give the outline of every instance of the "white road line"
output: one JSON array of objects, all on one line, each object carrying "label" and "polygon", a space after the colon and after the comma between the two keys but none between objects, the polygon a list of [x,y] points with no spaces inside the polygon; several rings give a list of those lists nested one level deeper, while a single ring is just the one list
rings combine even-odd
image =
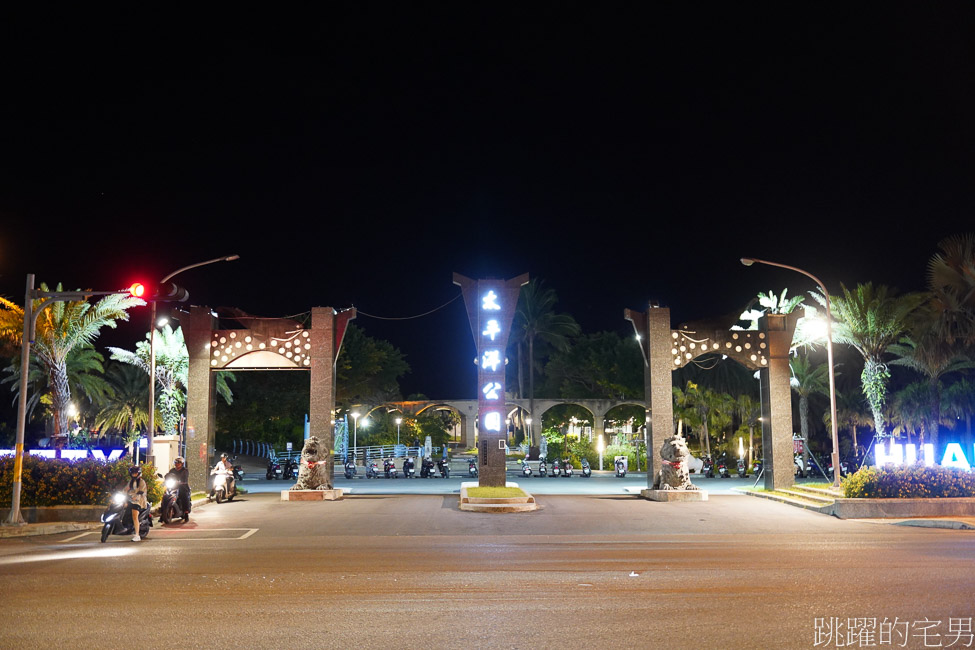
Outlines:
[{"label": "white road line", "polygon": [[[236,537],[195,537],[179,538],[171,541],[232,541],[243,540],[260,530],[256,528],[229,528],[207,529],[154,529],[151,532],[156,536],[167,533],[219,532],[230,531],[247,531]],[[99,535],[101,530],[85,532],[65,540],[64,542],[73,541],[85,536],[94,534]]]}]

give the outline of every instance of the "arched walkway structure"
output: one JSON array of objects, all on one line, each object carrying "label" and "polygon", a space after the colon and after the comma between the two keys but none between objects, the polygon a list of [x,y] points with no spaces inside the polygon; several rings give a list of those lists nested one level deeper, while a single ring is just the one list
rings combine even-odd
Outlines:
[{"label": "arched walkway structure", "polygon": [[[310,435],[319,437],[327,449],[333,448],[335,395],[335,364],[348,323],[357,316],[354,308],[336,312],[332,307],[319,307],[311,309],[311,328],[307,329],[291,319],[276,318],[268,319],[243,316],[233,317],[247,329],[217,330],[217,317],[208,306],[192,306],[184,334],[189,356],[187,396],[186,450],[191,485],[208,486],[209,470],[213,463],[215,426],[214,420],[215,370],[306,370],[311,371],[309,417]],[[330,489],[333,474],[332,457],[330,453],[327,460]]]},{"label": "arched walkway structure", "polygon": [[624,317],[631,321],[639,339],[645,363],[645,388],[647,405],[649,409],[648,454],[648,488],[652,488],[653,480],[660,468],[659,451],[665,438],[674,434],[672,373],[702,354],[719,352],[760,373],[762,413],[764,485],[766,489],[780,489],[794,484],[794,472],[789,354],[796,323],[801,315],[798,311],[788,314],[767,314],[760,319],[758,331],[716,330],[705,325],[689,324],[677,330],[671,329],[670,309],[651,305],[647,312],[624,310]]},{"label": "arched walkway structure", "polygon": [[[528,412],[529,400],[505,398],[505,409],[510,410],[513,406],[522,409],[533,418],[535,432],[540,424],[542,415],[553,407],[563,405],[576,405],[586,409],[594,415],[593,436],[604,435],[606,414],[616,407],[630,405],[645,406],[633,400],[575,399],[550,399],[538,398],[534,399],[535,415]],[[460,415],[464,444],[469,447],[475,446],[477,427],[478,400],[426,400],[424,401],[409,401],[387,402],[377,405],[356,405],[357,408],[364,408],[368,412],[379,408],[417,415],[428,409],[441,406],[450,408]]]}]

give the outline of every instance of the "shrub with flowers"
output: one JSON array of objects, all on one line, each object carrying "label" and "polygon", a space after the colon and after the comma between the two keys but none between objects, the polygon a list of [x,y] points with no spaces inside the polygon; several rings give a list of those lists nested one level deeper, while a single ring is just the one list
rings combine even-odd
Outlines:
[{"label": "shrub with flowers", "polygon": [[[90,459],[77,460],[47,459],[25,454],[23,461],[21,507],[68,505],[107,505],[110,495],[129,481],[128,468],[132,465],[127,458],[112,462]],[[11,507],[14,456],[0,457],[0,507]],[[143,477],[147,484],[149,502],[155,504],[162,499],[163,485],[156,475],[157,470],[151,463],[144,463],[142,467]]]},{"label": "shrub with flowers", "polygon": [[842,488],[846,497],[851,498],[933,498],[956,497],[975,497],[975,471],[938,466],[928,467],[920,465],[898,467],[863,467],[857,472],[843,479]]}]

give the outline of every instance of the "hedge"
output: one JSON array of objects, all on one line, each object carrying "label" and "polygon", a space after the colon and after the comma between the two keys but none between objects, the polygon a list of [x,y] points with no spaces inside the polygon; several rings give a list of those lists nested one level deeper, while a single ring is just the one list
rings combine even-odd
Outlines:
[{"label": "hedge", "polygon": [[851,498],[933,498],[956,497],[975,497],[975,472],[962,469],[937,466],[929,467],[916,465],[897,467],[863,467],[857,472],[843,479],[842,488],[846,497]]},{"label": "hedge", "polygon": [[[129,480],[128,468],[132,465],[127,458],[109,462],[92,459],[74,460],[50,459],[24,455],[23,460],[21,507],[68,505],[107,505],[111,495]],[[0,457],[0,507],[11,508],[14,456]],[[147,483],[150,503],[156,504],[162,499],[163,487],[152,464],[146,463],[142,465],[143,477]]]}]

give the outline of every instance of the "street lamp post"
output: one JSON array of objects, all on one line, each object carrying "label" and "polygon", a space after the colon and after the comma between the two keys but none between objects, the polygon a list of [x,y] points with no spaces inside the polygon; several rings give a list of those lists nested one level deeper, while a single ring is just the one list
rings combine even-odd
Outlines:
[{"label": "street lamp post", "polygon": [[351,414],[354,420],[354,430],[353,453],[353,464],[357,456],[357,423],[360,416],[359,412],[352,412]]},{"label": "street lamp post", "polygon": [[397,427],[397,446],[401,445],[400,444],[400,426],[402,422],[402,418],[396,418],[395,420]]},{"label": "street lamp post", "polygon": [[783,268],[797,272],[811,278],[818,286],[825,296],[825,310],[827,358],[831,414],[832,444],[833,448],[831,456],[833,464],[834,481],[833,487],[840,488],[840,470],[838,432],[835,379],[832,339],[832,320],[830,296],[823,282],[810,273],[794,266],[753,258],[741,258],[741,263],[746,266],[758,263]]},{"label": "street lamp post", "polygon": [[[146,458],[151,461],[154,457],[153,440],[155,433],[155,419],[154,415],[155,395],[155,354],[154,343],[156,327],[156,300],[150,300],[150,350],[149,415]],[[177,275],[189,269],[224,261],[233,261],[239,259],[239,255],[231,255],[212,259],[183,267],[169,274],[160,281],[158,285],[163,285]]]}]

